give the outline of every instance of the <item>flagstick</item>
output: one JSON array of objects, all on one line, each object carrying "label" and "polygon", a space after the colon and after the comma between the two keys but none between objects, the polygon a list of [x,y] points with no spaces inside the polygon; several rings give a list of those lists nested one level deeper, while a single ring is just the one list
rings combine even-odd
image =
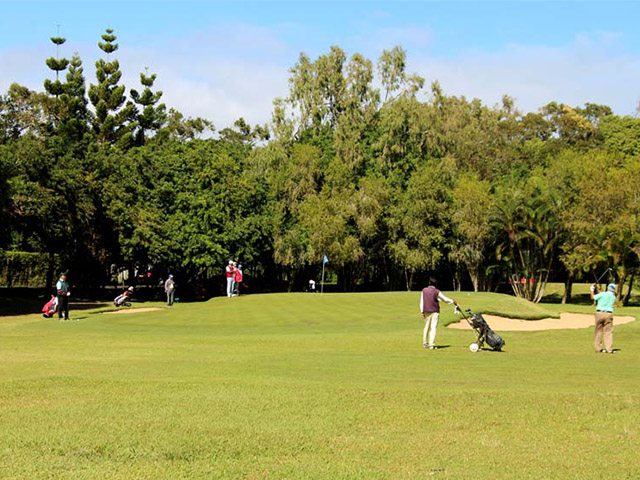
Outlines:
[{"label": "flagstick", "polygon": [[321,296],[323,295],[324,277],[325,265],[324,258],[323,260],[322,273],[321,290]]}]

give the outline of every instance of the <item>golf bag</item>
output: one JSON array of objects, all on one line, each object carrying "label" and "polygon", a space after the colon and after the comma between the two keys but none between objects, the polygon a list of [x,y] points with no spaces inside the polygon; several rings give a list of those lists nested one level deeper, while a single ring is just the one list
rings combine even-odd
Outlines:
[{"label": "golf bag", "polygon": [[41,310],[44,317],[47,318],[52,318],[55,314],[57,311],[58,305],[58,301],[57,297],[52,295],[52,296],[51,300],[46,303]]},{"label": "golf bag", "polygon": [[502,338],[502,337],[492,330],[481,314],[473,314],[469,308],[465,312],[471,316],[469,317],[465,316],[465,318],[470,325],[478,335],[477,341],[469,346],[470,350],[474,352],[483,349],[485,342],[493,351],[500,351],[506,343]]}]

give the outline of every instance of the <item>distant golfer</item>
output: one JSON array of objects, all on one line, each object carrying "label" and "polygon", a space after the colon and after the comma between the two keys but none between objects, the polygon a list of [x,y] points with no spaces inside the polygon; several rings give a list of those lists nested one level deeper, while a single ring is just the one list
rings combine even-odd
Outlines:
[{"label": "distant golfer", "polygon": [[226,292],[228,297],[232,297],[233,293],[235,278],[235,269],[233,260],[230,260],[225,270],[226,272],[227,287]]},{"label": "distant golfer", "polygon": [[436,287],[437,282],[435,278],[431,277],[427,287],[422,290],[420,300],[420,309],[422,317],[425,321],[425,326],[423,332],[423,344],[424,348],[437,349],[435,342],[437,325],[439,320],[440,306],[439,301],[441,300],[449,304],[455,303],[454,300],[447,297],[439,291]]},{"label": "distant golfer", "polygon": [[165,281],[164,288],[167,298],[167,304],[168,306],[172,306],[174,302],[175,290],[175,285],[172,274],[169,274],[167,280]]},{"label": "distant golfer", "polygon": [[129,302],[130,299],[133,294],[134,289],[135,288],[131,286],[121,294],[117,296],[114,300],[114,303],[115,307],[128,306],[132,306]]},{"label": "distant golfer", "polygon": [[[591,299],[596,301],[595,328],[594,345],[596,353],[616,353],[613,349],[613,311],[616,298],[615,294],[616,284],[610,283],[607,287],[607,291],[598,294],[598,286],[594,283],[590,288],[590,293]],[[604,334],[604,348],[602,348],[602,338]]]},{"label": "distant golfer", "polygon": [[234,296],[236,296],[240,295],[240,290],[243,280],[243,276],[242,265],[238,263],[234,276]]},{"label": "distant golfer", "polygon": [[62,321],[63,319],[63,311],[64,313],[64,320],[69,322],[69,295],[70,297],[69,285],[67,281],[67,277],[66,273],[62,273],[59,279],[56,284],[57,295],[58,303],[58,312],[59,320]]}]

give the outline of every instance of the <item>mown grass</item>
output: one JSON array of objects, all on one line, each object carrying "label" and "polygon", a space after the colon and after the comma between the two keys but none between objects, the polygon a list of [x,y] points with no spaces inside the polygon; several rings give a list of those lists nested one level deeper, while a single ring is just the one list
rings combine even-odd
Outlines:
[{"label": "mown grass", "polygon": [[[333,294],[278,294],[216,299],[202,304],[181,304],[159,312],[113,315],[79,312],[80,322],[62,323],[33,315],[0,317],[0,478],[110,479],[277,478],[321,479],[334,478],[496,478],[501,479],[638,478],[640,442],[639,342],[640,321],[615,328],[616,355],[596,355],[591,349],[593,329],[540,332],[505,332],[506,352],[468,352],[473,333],[439,328],[439,351],[422,350],[417,293]],[[531,304],[496,294],[452,294],[464,307],[533,319],[560,313],[561,306]],[[449,307],[443,314],[443,324],[456,320]],[[640,316],[639,307],[625,312]]]}]

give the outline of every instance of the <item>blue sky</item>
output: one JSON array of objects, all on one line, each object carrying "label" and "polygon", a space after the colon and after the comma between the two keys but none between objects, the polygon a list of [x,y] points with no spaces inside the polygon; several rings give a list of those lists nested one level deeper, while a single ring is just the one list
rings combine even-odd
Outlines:
[{"label": "blue sky", "polygon": [[428,82],[439,80],[446,93],[478,98],[489,104],[497,103],[504,93],[516,97],[516,105],[523,111],[535,110],[552,99],[578,106],[587,101],[611,105],[618,114],[633,114],[640,98],[640,36],[636,25],[640,14],[640,2],[529,2],[521,1],[499,2],[461,1],[439,2],[282,2],[114,1],[106,2],[57,0],[48,2],[0,0],[0,93],[14,81],[40,90],[44,78],[49,74],[43,60],[55,52],[48,39],[60,24],[60,34],[68,39],[61,52],[68,57],[77,50],[84,61],[88,80],[92,81],[93,64],[101,54],[96,45],[105,27],[114,28],[120,47],[118,54],[127,87],[137,88],[137,75],[147,67],[158,74],[157,86],[165,92],[164,101],[189,115],[206,116],[221,129],[241,115],[252,123],[268,121],[272,99],[287,93],[287,73],[302,50],[314,57],[327,51],[331,45],[339,45],[350,54],[359,52],[375,60],[383,49],[399,44],[407,50],[409,70],[425,77]]}]

